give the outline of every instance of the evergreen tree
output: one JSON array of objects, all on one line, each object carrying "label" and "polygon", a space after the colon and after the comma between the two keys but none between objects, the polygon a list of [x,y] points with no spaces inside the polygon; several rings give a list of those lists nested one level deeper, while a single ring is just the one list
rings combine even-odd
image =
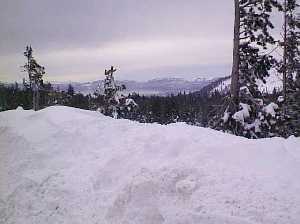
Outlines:
[{"label": "evergreen tree", "polygon": [[27,46],[24,55],[27,59],[27,62],[24,67],[28,74],[29,82],[29,86],[31,90],[33,93],[33,108],[35,111],[39,110],[40,91],[41,87],[43,84],[43,80],[42,78],[45,73],[45,68],[37,63],[33,56],[33,51],[31,46]]},{"label": "evergreen tree", "polygon": [[283,116],[285,121],[282,130],[282,135],[286,137],[293,135],[300,136],[300,79],[299,75],[300,67],[300,48],[299,50],[300,42],[300,16],[296,14],[297,10],[299,9],[299,5],[297,4],[296,0],[284,0],[284,6],[283,13],[284,13],[283,40],[281,44],[283,47],[283,59],[280,64],[279,72],[283,74]]},{"label": "evergreen tree", "polygon": [[234,35],[233,60],[231,79],[231,83],[230,98],[225,99],[223,110],[225,114],[217,117],[217,122],[213,122],[213,127],[238,135],[254,138],[260,137],[258,132],[261,131],[258,127],[263,123],[260,116],[264,106],[263,97],[257,86],[257,80],[261,80],[265,83],[265,78],[269,76],[270,69],[275,65],[276,61],[271,55],[263,53],[270,44],[275,44],[274,38],[270,35],[269,30],[274,28],[270,20],[270,15],[274,7],[281,9],[280,4],[274,0],[234,0],[235,10]]},{"label": "evergreen tree", "polygon": [[70,83],[68,86],[67,93],[68,95],[73,96],[74,94],[74,88]]},{"label": "evergreen tree", "polygon": [[104,103],[105,101],[104,110],[104,114],[107,115],[112,116],[116,118],[118,117],[118,107],[120,104],[120,98],[119,91],[122,90],[122,87],[117,85],[114,78],[113,74],[116,70],[112,65],[110,70],[105,70],[104,89]]},{"label": "evergreen tree", "polygon": [[[110,70],[105,70],[105,76],[103,90],[104,88],[104,107],[98,106],[98,109],[106,115],[111,116],[115,118],[132,118],[136,112],[134,109],[138,106],[137,105],[133,99],[127,97],[119,93],[123,90],[126,89],[125,85],[118,85],[115,80],[113,74],[116,70],[112,65]],[[96,96],[98,96],[98,98],[100,94],[96,92]]]},{"label": "evergreen tree", "polygon": [[3,85],[0,81],[0,111],[3,111],[8,109],[7,94],[6,87],[5,89],[4,83]]}]

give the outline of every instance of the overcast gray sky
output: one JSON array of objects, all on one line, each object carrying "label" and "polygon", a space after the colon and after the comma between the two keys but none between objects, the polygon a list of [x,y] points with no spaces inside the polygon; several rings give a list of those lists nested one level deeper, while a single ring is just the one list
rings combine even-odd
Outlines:
[{"label": "overcast gray sky", "polygon": [[0,0],[0,81],[9,81],[20,80],[27,75],[22,73],[20,66],[25,63],[23,52],[27,44],[32,44],[34,51],[34,55],[38,62],[45,66],[48,80],[57,81],[89,81],[103,78],[104,69],[114,65],[119,69],[116,75],[118,79],[139,80],[168,77],[180,77],[189,79],[199,77],[204,77],[208,78],[229,75],[232,56],[233,0]]}]

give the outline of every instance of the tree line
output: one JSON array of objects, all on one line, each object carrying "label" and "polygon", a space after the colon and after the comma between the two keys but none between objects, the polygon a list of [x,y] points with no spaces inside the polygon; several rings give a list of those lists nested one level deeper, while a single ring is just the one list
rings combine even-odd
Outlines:
[{"label": "tree line", "polygon": [[[135,93],[131,93],[123,99],[132,100],[133,104],[129,104],[123,101],[122,95],[118,97],[120,103],[114,102],[107,103],[109,98],[113,101],[117,97],[113,94],[105,95],[104,92],[97,91],[92,94],[83,95],[82,93],[76,93],[73,86],[70,83],[66,91],[62,91],[54,88],[49,82],[42,85],[40,92],[40,108],[56,105],[63,105],[82,109],[98,111],[109,116],[137,121],[143,123],[151,123],[168,124],[178,122],[182,122],[203,127],[210,127],[210,121],[218,112],[222,103],[227,94],[213,89],[227,78],[221,78],[206,86],[198,92],[190,93],[180,93],[167,96],[146,96]],[[16,83],[8,85],[0,84],[0,110],[7,110],[14,109],[21,105],[25,109],[33,109],[32,100],[32,91]],[[281,93],[275,91],[271,94],[267,94],[265,97],[270,99],[270,101],[277,98]]]}]

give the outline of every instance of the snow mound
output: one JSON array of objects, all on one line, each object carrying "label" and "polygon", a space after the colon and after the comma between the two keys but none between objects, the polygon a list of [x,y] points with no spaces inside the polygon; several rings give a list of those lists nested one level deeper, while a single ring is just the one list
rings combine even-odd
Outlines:
[{"label": "snow mound", "polygon": [[278,138],[259,140],[249,140],[208,129],[190,126],[180,123],[165,126],[156,124],[141,124],[125,120],[114,120],[99,113],[60,106],[55,106],[39,111],[13,110],[0,113],[0,223],[10,224],[15,223],[73,223],[136,224],[256,224],[261,223],[265,224],[300,223],[300,139],[293,137],[286,140]]}]

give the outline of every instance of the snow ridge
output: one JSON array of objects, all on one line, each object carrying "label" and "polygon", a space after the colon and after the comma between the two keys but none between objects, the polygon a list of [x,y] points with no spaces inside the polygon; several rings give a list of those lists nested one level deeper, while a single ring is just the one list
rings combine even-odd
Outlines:
[{"label": "snow ridge", "polygon": [[227,223],[234,224],[280,224],[284,223],[295,224],[300,223],[300,139],[292,137],[286,140],[280,138],[251,140],[218,132],[213,130],[190,126],[182,123],[178,123],[165,126],[156,124],[145,124],[124,120],[115,120],[95,112],[60,106],[55,106],[39,111],[13,110],[0,113],[0,223],[10,224],[15,223],[73,223],[142,224],[194,224],[198,223],[211,224]]}]

